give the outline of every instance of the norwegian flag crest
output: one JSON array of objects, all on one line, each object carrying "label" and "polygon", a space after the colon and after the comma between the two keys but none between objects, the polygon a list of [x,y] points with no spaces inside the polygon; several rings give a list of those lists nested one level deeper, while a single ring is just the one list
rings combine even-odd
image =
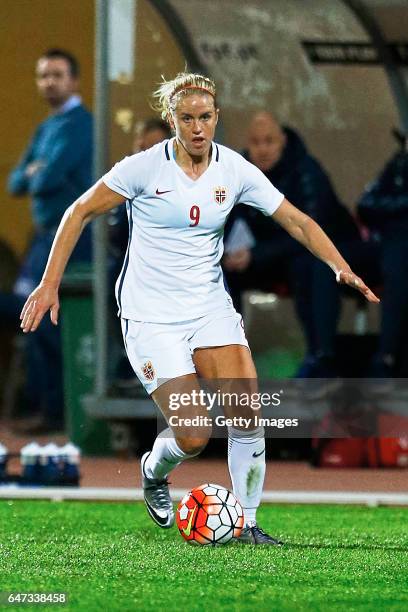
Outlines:
[{"label": "norwegian flag crest", "polygon": [[214,192],[214,196],[215,200],[218,204],[222,204],[225,202],[227,195],[227,191],[225,187],[222,187],[218,186],[220,187],[215,187]]},{"label": "norwegian flag crest", "polygon": [[142,372],[144,376],[147,380],[152,381],[155,377],[155,373],[154,368],[151,362],[152,361],[147,361],[142,367]]}]

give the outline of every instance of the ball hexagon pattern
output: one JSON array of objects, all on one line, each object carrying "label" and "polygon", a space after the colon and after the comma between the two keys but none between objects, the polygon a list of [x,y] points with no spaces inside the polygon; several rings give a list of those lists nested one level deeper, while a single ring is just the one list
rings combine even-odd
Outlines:
[{"label": "ball hexagon pattern", "polygon": [[243,511],[239,502],[231,492],[223,486],[211,483],[207,483],[193,489],[181,500],[176,513],[176,522],[181,535],[188,543],[213,546],[227,543],[240,535],[244,521]]},{"label": "ball hexagon pattern", "polygon": [[183,520],[187,519],[189,511],[188,507],[184,504],[180,507],[179,513],[180,519]]}]

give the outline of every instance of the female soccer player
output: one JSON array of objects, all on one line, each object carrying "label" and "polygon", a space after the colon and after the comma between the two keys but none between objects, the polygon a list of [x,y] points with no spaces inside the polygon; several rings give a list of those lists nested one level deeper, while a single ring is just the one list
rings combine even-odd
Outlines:
[{"label": "female soccer player", "polygon": [[[214,81],[200,75],[183,73],[170,81],[163,82],[155,93],[162,116],[168,121],[176,136],[148,150],[125,158],[68,208],[58,229],[42,281],[29,297],[21,313],[21,327],[25,333],[36,330],[45,313],[49,310],[52,322],[57,325],[59,304],[58,289],[66,264],[83,228],[89,221],[126,201],[129,224],[129,243],[122,271],[117,281],[116,292],[125,343],[129,359],[137,375],[168,421],[171,414],[169,397],[199,390],[198,378],[255,380],[256,373],[242,325],[224,285],[220,262],[223,250],[223,227],[232,208],[238,202],[253,206],[270,215],[301,243],[332,268],[338,281],[356,287],[371,302],[379,301],[360,278],[356,276],[320,227],[286,200],[259,170],[230,149],[212,142],[219,115]],[[173,433],[168,429],[158,436],[151,451],[142,456],[142,477],[147,510],[157,525],[167,528],[174,524],[174,514],[167,482],[168,473],[184,460],[198,454],[208,441],[209,427],[193,430],[182,427]],[[245,527],[240,538],[243,543],[281,545],[256,525],[256,510],[260,502],[265,472],[264,433],[262,428],[229,427],[228,461],[234,492],[244,508]],[[204,404],[190,407],[189,415],[208,415]]]}]

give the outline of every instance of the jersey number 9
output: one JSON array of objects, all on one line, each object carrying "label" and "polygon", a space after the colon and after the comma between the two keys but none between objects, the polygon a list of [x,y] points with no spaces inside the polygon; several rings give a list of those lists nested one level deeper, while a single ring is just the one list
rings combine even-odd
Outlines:
[{"label": "jersey number 9", "polygon": [[190,210],[190,218],[192,222],[191,224],[190,222],[190,227],[194,227],[198,225],[200,218],[200,209],[197,205],[193,205]]}]

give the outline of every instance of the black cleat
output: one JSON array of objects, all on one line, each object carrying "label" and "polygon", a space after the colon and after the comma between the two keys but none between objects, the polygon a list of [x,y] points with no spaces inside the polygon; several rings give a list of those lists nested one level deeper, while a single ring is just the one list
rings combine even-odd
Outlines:
[{"label": "black cleat", "polygon": [[262,529],[257,526],[256,522],[249,522],[243,529],[240,536],[235,541],[246,544],[260,545],[264,545],[283,546],[283,542],[268,535]]},{"label": "black cleat", "polygon": [[142,482],[144,493],[144,499],[147,511],[154,522],[162,528],[171,528],[175,519],[173,506],[169,491],[167,479],[160,480],[147,478],[144,472],[144,464],[150,453],[148,452],[143,455],[141,462]]}]

